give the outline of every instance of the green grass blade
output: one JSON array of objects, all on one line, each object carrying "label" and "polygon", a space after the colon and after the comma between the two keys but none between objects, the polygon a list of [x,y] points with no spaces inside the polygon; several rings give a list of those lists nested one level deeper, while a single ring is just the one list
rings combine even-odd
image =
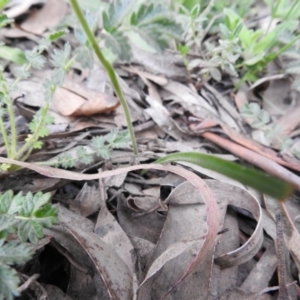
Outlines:
[{"label": "green grass blade", "polygon": [[193,152],[182,152],[168,155],[155,161],[155,163],[164,163],[182,161],[192,163],[217,172],[238,181],[243,184],[251,187],[265,194],[267,194],[279,200],[283,200],[292,194],[294,187],[291,183],[286,182],[276,177],[259,170],[250,167],[246,167],[236,163],[224,160],[214,156]]}]

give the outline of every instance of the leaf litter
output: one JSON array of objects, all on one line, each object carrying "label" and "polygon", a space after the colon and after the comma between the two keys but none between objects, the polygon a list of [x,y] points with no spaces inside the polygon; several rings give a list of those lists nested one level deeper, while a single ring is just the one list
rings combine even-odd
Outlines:
[{"label": "leaf litter", "polygon": [[[32,266],[31,277],[44,252],[51,250],[64,259],[64,270],[60,276],[66,283],[59,285],[53,278],[56,274],[48,265],[57,263],[49,258],[43,259],[48,263],[46,271],[49,279],[41,278],[34,288],[50,299],[139,299],[295,299],[299,298],[300,242],[298,217],[300,213],[297,195],[293,195],[286,203],[279,203],[217,173],[185,163],[185,167],[158,165],[147,163],[175,150],[181,152],[189,149],[247,162],[291,182],[299,189],[299,160],[284,151],[273,141],[274,150],[255,141],[254,128],[249,131],[244,122],[253,127],[251,120],[244,117],[236,107],[240,107],[254,97],[282,127],[280,137],[292,136],[299,124],[297,117],[298,104],[283,112],[273,111],[273,106],[284,107],[279,96],[270,107],[268,100],[285,84],[280,76],[268,76],[245,92],[241,89],[234,95],[224,94],[217,84],[205,82],[200,92],[187,80],[188,73],[181,60],[171,50],[162,54],[147,52],[133,45],[131,65],[117,69],[134,121],[142,126],[139,133],[140,161],[148,164],[132,166],[133,157],[129,149],[113,150],[111,159],[94,158],[90,167],[79,164],[75,165],[76,172],[63,170],[36,164],[36,153],[30,156],[26,164],[0,157],[0,162],[14,164],[27,168],[9,176],[13,190],[33,191],[52,191],[57,202],[60,224],[44,231],[50,239],[44,241],[36,263]],[[47,143],[43,149],[47,161],[51,161],[54,155],[83,146],[91,151],[88,141],[95,134],[93,130],[98,127],[108,133],[113,127],[125,125],[124,116],[106,78],[93,83],[87,70],[88,81],[75,74],[57,93],[51,108],[56,125],[66,124],[45,139]],[[36,36],[56,27],[67,14],[65,1],[49,1],[44,6],[30,13],[21,26],[3,31],[6,37],[25,37],[32,43]],[[34,111],[43,105],[40,75],[20,85],[20,93],[24,92],[26,96],[18,100],[23,109],[19,108],[19,113],[26,120],[31,118]],[[17,10],[10,9],[6,12],[15,17],[28,12],[28,8],[43,1],[27,1]],[[250,93],[263,83],[272,81],[262,98]],[[3,172],[0,186],[2,191],[7,188]],[[101,67],[96,64],[93,73],[103,74]],[[145,176],[132,171],[149,169]],[[27,177],[20,181],[19,176]]]}]

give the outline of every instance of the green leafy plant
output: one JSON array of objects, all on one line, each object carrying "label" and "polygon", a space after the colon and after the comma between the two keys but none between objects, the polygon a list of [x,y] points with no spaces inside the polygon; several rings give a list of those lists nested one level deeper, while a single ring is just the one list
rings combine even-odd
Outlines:
[{"label": "green leafy plant", "polygon": [[[129,61],[131,57],[131,47],[132,43],[139,45],[143,44],[147,49],[151,49],[155,51],[161,51],[171,45],[174,39],[179,40],[182,38],[183,29],[180,23],[176,21],[175,14],[172,10],[170,10],[167,4],[153,2],[124,0],[111,1],[108,5],[103,1],[101,8],[103,8],[99,17],[86,12],[85,18],[90,28],[91,32],[95,33],[98,18],[100,17],[101,29],[96,38],[100,41],[101,48],[106,54],[111,51],[112,57],[117,58],[122,61]],[[76,28],[76,35],[78,39],[85,48],[90,48],[91,44],[81,29]]]},{"label": "green leafy plant", "polygon": [[[24,196],[20,193],[16,195],[10,190],[0,195],[0,299],[14,299],[14,296],[19,296],[18,287],[20,280],[14,267],[26,262],[33,256],[34,252],[33,248],[28,242],[35,244],[44,236],[43,231],[43,227],[50,227],[54,224],[58,223],[57,211],[49,202],[51,197],[51,193],[44,194],[40,192],[33,194],[29,192]],[[14,234],[17,233],[18,238]]]},{"label": "green leafy plant", "polygon": [[[197,153],[179,153],[168,155],[155,162],[160,163],[183,160],[198,164],[206,168],[214,170],[255,188],[262,192],[267,193],[279,199],[284,199],[294,190],[294,186],[275,177],[259,171],[241,166],[237,164],[228,162],[208,155],[207,156]],[[129,130],[132,142],[135,142],[135,139],[128,109],[127,104],[125,100],[116,75],[112,66],[104,57],[89,26],[80,9],[76,0],[70,0],[74,10],[83,28],[85,33],[97,56],[104,66],[107,71],[116,92],[120,99],[124,109]],[[224,34],[229,41],[231,41],[230,45],[236,43],[237,37],[243,28],[239,20],[232,21],[228,16],[226,23],[227,29],[223,28]],[[81,148],[79,155],[86,154]],[[274,182],[278,188],[272,189]],[[187,154],[188,160],[184,158]],[[255,176],[260,179],[256,181]],[[111,8],[111,10],[115,10],[115,8]]]},{"label": "green leafy plant", "polygon": [[105,68],[113,86],[114,90],[120,101],[124,111],[129,132],[133,148],[133,152],[137,155],[138,149],[133,128],[130,115],[129,109],[122,90],[116,74],[111,64],[107,61],[102,52],[98,44],[92,31],[89,27],[88,23],[83,14],[76,0],[70,0],[71,6],[72,4],[73,9],[79,20],[83,30],[91,46],[99,60]]},{"label": "green leafy plant", "polygon": [[291,88],[296,91],[300,93],[300,43],[298,40],[293,47],[287,51],[283,53],[282,57],[285,62],[285,65],[283,66],[284,72],[288,74],[292,77],[293,77],[293,82]]},{"label": "green leafy plant", "polygon": [[[47,114],[50,102],[57,87],[61,85],[65,74],[71,66],[75,57],[70,58],[70,46],[67,42],[63,50],[55,50],[51,57],[51,61],[55,68],[50,78],[47,78],[44,83],[46,104],[35,114],[29,126],[30,132],[20,148],[17,143],[17,134],[14,110],[14,101],[10,95],[12,91],[16,89],[18,84],[21,80],[26,79],[31,75],[30,70],[33,68],[40,69],[44,66],[46,59],[42,54],[51,44],[55,40],[63,35],[66,31],[58,31],[41,40],[38,46],[29,51],[25,51],[26,62],[16,69],[17,77],[13,82],[9,82],[6,78],[2,67],[0,65],[0,128],[5,146],[7,157],[10,158],[25,161],[34,149],[40,149],[43,145],[39,139],[48,135],[47,125],[52,124],[53,119]],[[9,118],[9,131],[5,128],[4,118]],[[2,170],[8,170],[12,166],[1,164]]]},{"label": "green leafy plant", "polygon": [[[210,1],[205,8],[199,1],[183,1],[179,6],[179,13],[178,17],[181,22],[182,26],[184,29],[182,38],[185,46],[189,47],[193,52],[200,51],[203,38],[213,23],[211,22],[208,23],[207,26],[204,25],[208,20],[207,16],[212,9],[216,1]],[[213,22],[215,19],[213,17]]]},{"label": "green leafy plant", "polygon": [[[278,5],[275,12],[272,5],[272,13],[268,28],[266,30],[258,29],[257,30],[249,29],[243,24],[238,36],[241,44],[242,54],[243,61],[235,66],[237,68],[245,68],[245,72],[237,87],[238,87],[244,82],[249,80],[253,82],[257,79],[256,74],[264,70],[267,65],[292,46],[300,37],[300,35],[294,35],[293,33],[296,29],[294,20],[295,14],[287,13],[282,17],[281,23],[277,25],[271,30],[270,25],[277,15]],[[236,14],[233,10],[225,9],[224,11],[226,18],[230,20],[231,23],[242,23],[243,21],[241,17]],[[281,35],[286,34],[287,30],[290,34],[291,38],[284,44],[280,40]],[[289,11],[295,6],[290,4],[288,7]],[[277,4],[283,1],[278,0]],[[287,6],[289,4],[285,1]]]},{"label": "green leafy plant", "polygon": [[[183,43],[179,44],[178,49],[192,74],[198,72],[191,77],[196,77],[203,74],[208,74],[216,80],[220,82],[222,74],[219,69],[232,76],[238,77],[238,73],[243,75],[240,81],[237,85],[237,89],[244,81],[256,81],[258,73],[263,72],[268,64],[291,47],[300,37],[297,33],[297,19],[300,14],[294,10],[300,7],[298,1],[282,0],[276,1],[265,1],[271,12],[271,17],[268,26],[265,30],[248,28],[243,21],[246,16],[245,7],[249,7],[254,1],[249,1],[244,7],[241,2],[226,1],[211,1],[203,7],[200,6],[199,1],[176,1],[181,3],[178,18],[182,20],[183,28],[186,28],[183,35]],[[209,34],[209,30],[213,27],[213,33],[219,35],[218,43],[202,42],[205,35]],[[190,51],[198,57],[187,62],[187,57]],[[217,22],[219,27],[217,32],[216,26]],[[203,44],[207,48],[204,52]],[[286,39],[281,39],[283,35]],[[273,25],[276,20],[276,26]]]},{"label": "green leafy plant", "polygon": [[118,130],[113,130],[105,136],[96,136],[92,138],[91,143],[89,147],[80,146],[76,148],[76,153],[72,155],[69,153],[64,153],[59,155],[56,162],[51,161],[51,164],[55,164],[57,166],[61,166],[64,168],[70,168],[74,167],[77,163],[81,163],[85,165],[89,165],[94,161],[94,157],[101,157],[106,160],[110,158],[112,149],[120,148],[123,149],[129,145],[130,138],[127,130],[119,134]]},{"label": "green leafy plant", "polygon": [[[280,124],[277,123],[271,120],[271,118],[268,112],[260,108],[257,103],[250,103],[244,105],[241,111],[241,115],[245,118],[251,120],[251,127],[262,130],[264,133],[266,138],[269,142],[276,141],[279,145],[280,150],[289,150],[293,142],[291,138],[284,136],[280,135],[282,130]],[[299,154],[293,151],[289,151],[294,155],[298,157]]]}]

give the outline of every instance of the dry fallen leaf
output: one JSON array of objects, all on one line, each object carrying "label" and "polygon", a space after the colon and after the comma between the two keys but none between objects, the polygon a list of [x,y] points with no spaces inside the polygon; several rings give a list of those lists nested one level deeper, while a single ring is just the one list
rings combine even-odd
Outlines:
[{"label": "dry fallen leaf", "polygon": [[62,20],[66,15],[68,10],[68,6],[66,1],[56,0],[48,0],[42,8],[31,13],[27,19],[21,24],[22,29],[34,34],[41,35],[46,31],[50,31],[54,29]]},{"label": "dry fallen leaf", "polygon": [[55,93],[53,101],[53,105],[60,114],[64,116],[90,116],[103,113],[107,113],[112,111],[116,109],[120,104],[117,98],[109,94],[96,92],[88,90],[84,93],[84,96],[78,93],[78,90],[71,90],[64,88],[59,88]]}]

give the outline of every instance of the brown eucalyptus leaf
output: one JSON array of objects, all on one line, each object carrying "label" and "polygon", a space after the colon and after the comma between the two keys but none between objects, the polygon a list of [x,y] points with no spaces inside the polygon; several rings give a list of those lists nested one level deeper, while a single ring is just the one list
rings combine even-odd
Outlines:
[{"label": "brown eucalyptus leaf", "polygon": [[53,104],[58,112],[64,116],[89,116],[104,113],[110,112],[116,109],[120,104],[118,99],[110,94],[106,94],[97,92],[89,91],[86,99],[84,97],[74,92],[64,88],[60,88],[56,90],[54,95]]},{"label": "brown eucalyptus leaf", "polygon": [[260,259],[255,265],[246,279],[243,283],[240,289],[247,294],[256,293],[261,291],[267,287],[275,271],[277,266],[277,259],[274,244],[271,244],[268,248],[264,253]]},{"label": "brown eucalyptus leaf", "polygon": [[215,263],[219,265],[222,268],[226,268],[238,265],[250,259],[257,253],[260,248],[262,244],[263,238],[262,215],[260,204],[256,198],[252,196],[249,192],[241,188],[235,186],[220,182],[212,181],[207,181],[207,183],[212,190],[214,194],[218,201],[224,205],[225,203],[242,208],[252,213],[253,216],[257,222],[257,225],[255,231],[245,244],[237,249],[228,253],[215,258]]},{"label": "brown eucalyptus leaf", "polygon": [[[209,292],[210,300],[216,300],[220,299],[223,294],[228,290],[233,289],[236,287],[239,274],[238,271],[238,266],[233,267],[225,269],[221,269],[218,265],[212,264],[211,268],[210,277]],[[239,233],[240,233],[238,221],[236,217],[232,214],[226,213],[223,225],[221,224],[222,228],[228,230],[218,236],[214,253],[213,253],[215,257],[223,254],[233,250],[240,246],[240,240]],[[223,209],[226,210],[226,205]],[[221,205],[221,203],[218,204]]]},{"label": "brown eucalyptus leaf", "polygon": [[74,299],[73,299],[62,291],[62,290],[57,287],[57,286],[49,284],[45,284],[44,287],[47,292],[49,299],[53,299],[68,300],[76,300]]},{"label": "brown eucalyptus leaf", "polygon": [[98,193],[96,187],[92,186],[88,186],[88,185],[86,182],[74,200],[69,201],[69,209],[70,209],[79,214],[85,217],[87,217],[99,210],[100,206],[100,203],[98,197]]},{"label": "brown eucalyptus leaf", "polygon": [[173,123],[169,113],[167,109],[161,104],[157,101],[149,96],[148,97],[147,95],[146,100],[150,106],[144,110],[146,114],[148,114],[153,120],[163,131],[172,136],[175,140],[179,140],[180,139],[182,135]]},{"label": "brown eucalyptus leaf", "polygon": [[[196,191],[188,182],[184,182],[175,188],[165,202],[170,202],[167,218],[152,258],[148,265],[148,270],[145,278],[139,289],[141,295],[147,294],[145,289],[147,281],[152,281],[151,277],[161,274],[152,287],[152,294],[152,298],[157,299],[164,297],[172,287],[182,279],[182,274],[190,273],[190,266],[195,257],[201,255],[201,248],[203,244],[203,240],[207,232],[206,210],[201,197]],[[184,294],[193,300],[195,296],[194,292],[198,293],[201,289],[203,294],[207,294],[209,277],[203,279],[197,283],[200,289],[190,288],[185,288],[193,280],[190,276],[187,280],[182,282],[178,287],[174,287],[167,299],[173,299],[174,295],[180,299]],[[208,268],[212,263],[211,249],[203,260],[207,261],[205,258],[210,257],[208,264]],[[195,272],[199,272],[199,267],[203,265],[203,262],[199,260],[200,264],[196,267]],[[207,268],[207,262],[205,267]]]},{"label": "brown eucalyptus leaf", "polygon": [[100,211],[98,215],[94,231],[96,235],[112,249],[116,252],[116,253],[122,260],[127,266],[133,280],[133,294],[135,294],[138,286],[137,279],[136,268],[137,258],[135,250],[129,238],[115,218],[108,209],[106,203],[107,197],[104,185],[102,180],[99,180],[98,201],[101,206]]},{"label": "brown eucalyptus leaf", "polygon": [[26,21],[22,23],[22,28],[30,32],[37,34],[41,34],[47,31],[53,31],[66,16],[68,12],[68,6],[65,1],[55,0],[48,0],[44,6],[39,10],[29,16]]},{"label": "brown eucalyptus leaf", "polygon": [[130,272],[126,264],[122,260],[116,253],[116,252],[100,239],[96,234],[89,232],[84,231],[79,228],[75,226],[66,225],[66,228],[71,234],[78,242],[86,252],[89,256],[93,262],[105,285],[109,295],[109,299],[125,299],[132,300],[133,296],[132,283],[132,277]]},{"label": "brown eucalyptus leaf", "polygon": [[141,238],[147,240],[152,243],[156,243],[160,235],[163,225],[165,221],[165,217],[157,213],[156,211],[142,215],[137,215],[133,216],[133,211],[127,204],[127,200],[122,197],[118,202],[117,210],[118,218],[121,226],[128,236],[133,237]]}]

